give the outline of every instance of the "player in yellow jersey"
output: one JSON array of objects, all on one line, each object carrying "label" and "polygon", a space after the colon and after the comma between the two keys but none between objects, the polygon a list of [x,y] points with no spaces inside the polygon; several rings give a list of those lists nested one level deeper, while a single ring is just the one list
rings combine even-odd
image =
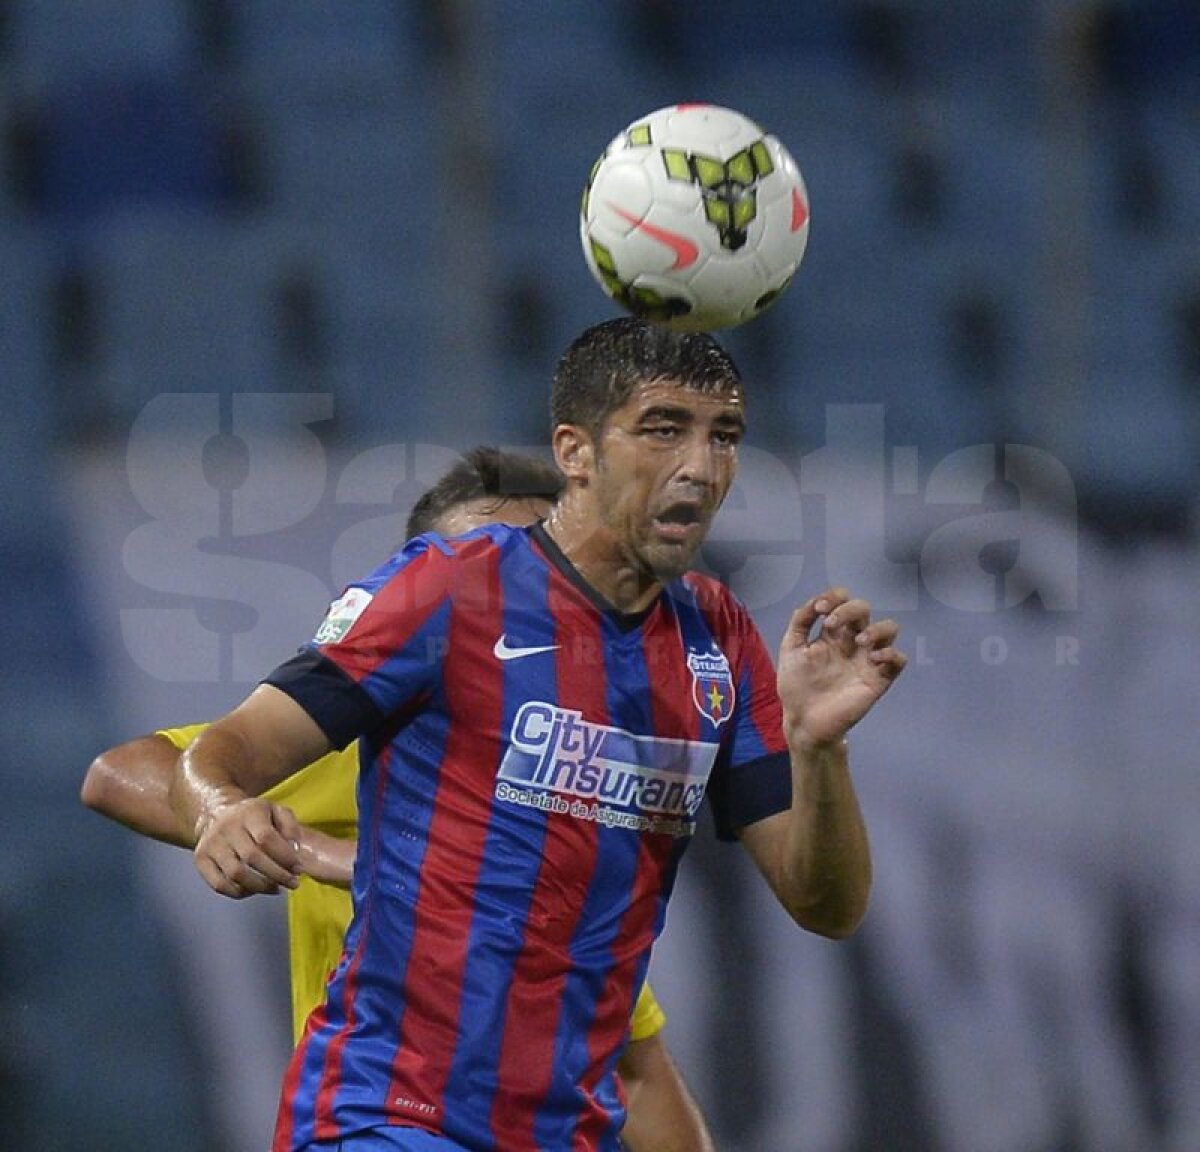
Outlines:
[{"label": "player in yellow jersey", "polygon": [[[306,873],[288,894],[288,925],[294,1038],[298,1039],[313,1008],[323,1000],[326,981],[341,955],[343,936],[351,916],[350,880],[357,827],[357,744],[330,753],[267,792],[301,845]],[[557,471],[537,459],[476,448],[417,501],[407,524],[409,537],[433,530],[449,537],[492,522],[527,524],[546,515],[561,483]],[[712,1152],[713,1144],[705,1122],[677,1069],[660,1034],[666,1019],[648,984],[643,986],[631,1019],[630,1040],[618,1065],[629,1108],[622,1139],[631,1152]],[[180,827],[167,799],[168,782],[177,756],[205,725],[195,725],[146,735],[100,754],[88,769],[81,793],[83,804],[145,835],[189,848],[195,846],[191,831]]]}]

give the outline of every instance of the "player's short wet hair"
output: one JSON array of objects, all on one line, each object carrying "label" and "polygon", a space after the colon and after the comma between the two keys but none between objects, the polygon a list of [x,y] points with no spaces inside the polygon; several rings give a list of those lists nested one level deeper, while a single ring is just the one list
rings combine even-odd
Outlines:
[{"label": "player's short wet hair", "polygon": [[479,446],[470,450],[415,502],[407,521],[406,538],[436,530],[436,522],[444,515],[471,500],[494,498],[498,507],[509,499],[542,499],[553,503],[563,488],[563,476],[552,464],[535,456],[504,451],[492,446]]},{"label": "player's short wet hair", "polygon": [[709,333],[678,332],[631,317],[622,317],[596,325],[584,331],[569,347],[558,363],[551,394],[551,425],[575,424],[597,433],[609,415],[624,404],[639,384],[661,380],[677,381],[685,387],[706,393],[743,392],[742,376],[731,356]]}]

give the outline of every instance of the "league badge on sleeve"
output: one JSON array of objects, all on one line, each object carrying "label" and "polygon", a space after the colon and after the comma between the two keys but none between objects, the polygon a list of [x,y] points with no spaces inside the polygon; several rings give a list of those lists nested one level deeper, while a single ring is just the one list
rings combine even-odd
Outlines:
[{"label": "league badge on sleeve", "polygon": [[325,645],[340,642],[346,635],[373,598],[372,594],[359,587],[351,587],[332,603],[322,623],[315,634],[314,642],[320,645]]},{"label": "league badge on sleeve", "polygon": [[706,654],[688,652],[687,663],[692,675],[692,699],[699,712],[718,728],[732,713],[735,697],[735,691],[731,670],[726,656],[718,650]]}]

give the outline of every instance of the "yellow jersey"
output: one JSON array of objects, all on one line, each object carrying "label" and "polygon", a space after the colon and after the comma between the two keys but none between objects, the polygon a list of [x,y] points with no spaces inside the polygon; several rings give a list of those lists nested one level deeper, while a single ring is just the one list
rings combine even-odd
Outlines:
[{"label": "yellow jersey", "polygon": [[[324,1000],[326,981],[338,963],[352,910],[350,890],[301,877],[299,886],[287,893],[287,906],[293,1035],[298,1042],[310,1012]],[[290,809],[302,824],[331,836],[352,840],[357,836],[357,804],[355,791],[358,769],[357,742],[343,750],[329,753],[267,791],[265,797]],[[666,1018],[648,983],[643,984],[631,1017],[630,1040],[643,1040],[660,1032]],[[156,732],[182,751],[198,734],[205,725],[195,725]]]}]

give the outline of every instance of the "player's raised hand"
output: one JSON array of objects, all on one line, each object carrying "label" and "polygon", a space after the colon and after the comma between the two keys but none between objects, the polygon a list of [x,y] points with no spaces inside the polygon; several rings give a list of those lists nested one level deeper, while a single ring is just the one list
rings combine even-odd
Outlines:
[{"label": "player's raised hand", "polygon": [[260,797],[252,797],[223,804],[214,810],[200,829],[194,854],[196,866],[207,883],[218,893],[235,898],[296,887],[301,867],[301,856],[298,844],[302,830],[293,813],[287,808]]},{"label": "player's raised hand", "polygon": [[894,646],[899,624],[890,619],[872,622],[869,602],[853,598],[844,587],[831,587],[795,610],[781,643],[778,664],[778,689],[784,713],[785,729],[791,746],[812,747],[837,743],[892,685],[907,663],[907,657]]}]

